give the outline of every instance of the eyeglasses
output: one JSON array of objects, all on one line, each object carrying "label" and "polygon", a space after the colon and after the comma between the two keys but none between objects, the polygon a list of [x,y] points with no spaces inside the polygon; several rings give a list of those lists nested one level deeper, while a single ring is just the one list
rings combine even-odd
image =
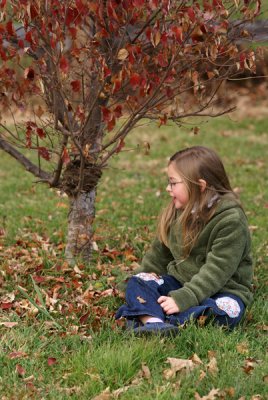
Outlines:
[{"label": "eyeglasses", "polygon": [[171,182],[170,183],[169,179],[167,185],[170,186],[171,190],[175,185],[183,183],[183,181]]}]

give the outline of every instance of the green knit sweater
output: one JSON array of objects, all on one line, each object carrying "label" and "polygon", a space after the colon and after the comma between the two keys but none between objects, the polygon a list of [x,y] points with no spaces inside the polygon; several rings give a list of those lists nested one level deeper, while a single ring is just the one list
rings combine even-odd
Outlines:
[{"label": "green knit sweater", "polygon": [[180,289],[171,291],[168,295],[173,298],[181,311],[200,304],[204,299],[220,292],[227,292],[239,296],[247,306],[252,302],[252,288],[253,266],[250,252],[251,242],[247,219],[242,209],[234,198],[227,195],[222,197],[216,206],[215,214],[206,225],[199,236],[198,240],[188,257],[183,259],[182,252],[181,233],[178,224],[173,224],[170,230],[167,247],[157,239],[153,243],[151,248],[145,255],[137,272],[154,272],[160,275],[168,274],[174,277],[184,286]]}]

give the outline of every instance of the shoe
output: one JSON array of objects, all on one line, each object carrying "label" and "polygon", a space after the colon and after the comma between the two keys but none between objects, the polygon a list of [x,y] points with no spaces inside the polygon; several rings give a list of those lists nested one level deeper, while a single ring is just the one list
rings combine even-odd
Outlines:
[{"label": "shoe", "polygon": [[140,320],[133,318],[135,319],[130,319],[126,318],[125,323],[125,329],[128,330],[132,330],[139,327],[143,325]]},{"label": "shoe", "polygon": [[168,337],[174,336],[178,334],[179,332],[179,328],[171,324],[159,322],[155,322],[153,323],[147,323],[141,326],[137,327],[133,329],[134,335],[139,336],[154,335],[158,335]]}]

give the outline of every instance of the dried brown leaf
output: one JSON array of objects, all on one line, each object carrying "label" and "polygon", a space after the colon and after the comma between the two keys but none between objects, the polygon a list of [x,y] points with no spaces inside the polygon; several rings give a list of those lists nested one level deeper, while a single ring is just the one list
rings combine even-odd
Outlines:
[{"label": "dried brown leaf", "polygon": [[28,356],[27,355],[27,353],[23,352],[19,352],[19,351],[17,352],[13,352],[9,353],[8,358],[13,359],[24,357]]},{"label": "dried brown leaf", "polygon": [[201,370],[199,376],[199,381],[202,381],[207,375],[205,371],[203,370]]},{"label": "dried brown leaf", "polygon": [[215,376],[216,374],[217,376],[219,369],[218,371],[217,361],[215,357],[213,357],[209,360],[211,361],[207,364],[207,369],[210,374]]},{"label": "dried brown leaf", "polygon": [[168,358],[167,360],[170,364],[171,368],[163,370],[163,374],[164,378],[168,380],[171,379],[176,376],[176,373],[180,371],[185,373],[188,374],[195,368],[200,364],[198,364],[194,363],[191,359]]},{"label": "dried brown leaf", "polygon": [[137,296],[137,300],[142,304],[146,303],[146,299],[145,301],[141,296]]},{"label": "dried brown leaf", "polygon": [[214,388],[206,395],[201,397],[196,391],[195,396],[195,400],[216,400],[214,399],[219,398],[220,393],[220,389],[214,389]]},{"label": "dried brown leaf", "polygon": [[17,364],[16,367],[16,371],[19,376],[22,377],[25,375],[26,371],[20,364]]},{"label": "dried brown leaf", "polygon": [[109,387],[108,386],[105,390],[98,395],[91,399],[94,400],[110,400],[112,398],[112,394]]},{"label": "dried brown leaf", "polygon": [[248,344],[247,342],[243,342],[239,343],[236,347],[237,351],[241,354],[247,354],[249,353]]},{"label": "dried brown leaf", "polygon": [[140,376],[148,380],[152,379],[151,378],[151,373],[149,367],[144,363],[142,363],[142,367],[140,372]]},{"label": "dried brown leaf", "polygon": [[216,357],[216,351],[209,350],[208,353],[208,358],[210,359]]},{"label": "dried brown leaf", "polygon": [[259,361],[253,358],[247,358],[245,361],[245,363],[243,367],[242,367],[245,373],[247,374],[251,374],[252,371],[259,362]]},{"label": "dried brown leaf", "polygon": [[202,364],[204,363],[202,361],[196,353],[195,352],[191,358],[190,358],[193,362],[193,363],[201,365]]}]

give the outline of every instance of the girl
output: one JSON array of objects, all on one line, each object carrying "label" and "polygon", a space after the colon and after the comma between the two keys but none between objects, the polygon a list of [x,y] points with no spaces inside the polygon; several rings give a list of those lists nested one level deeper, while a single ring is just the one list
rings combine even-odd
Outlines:
[{"label": "girl", "polygon": [[162,213],[159,220],[157,236],[150,249],[144,257],[141,266],[133,277],[129,279],[126,291],[126,304],[120,307],[116,315],[117,319],[123,317],[127,319],[127,324],[137,335],[152,334],[172,335],[178,333],[178,326],[193,318],[197,318],[202,315],[212,317],[216,324],[234,328],[243,316],[246,306],[252,302],[252,280],[253,270],[250,252],[251,240],[246,217],[239,201],[233,191],[221,160],[213,150],[199,145],[176,152],[170,159],[168,166],[168,184],[166,189],[171,198],[170,203]]}]

